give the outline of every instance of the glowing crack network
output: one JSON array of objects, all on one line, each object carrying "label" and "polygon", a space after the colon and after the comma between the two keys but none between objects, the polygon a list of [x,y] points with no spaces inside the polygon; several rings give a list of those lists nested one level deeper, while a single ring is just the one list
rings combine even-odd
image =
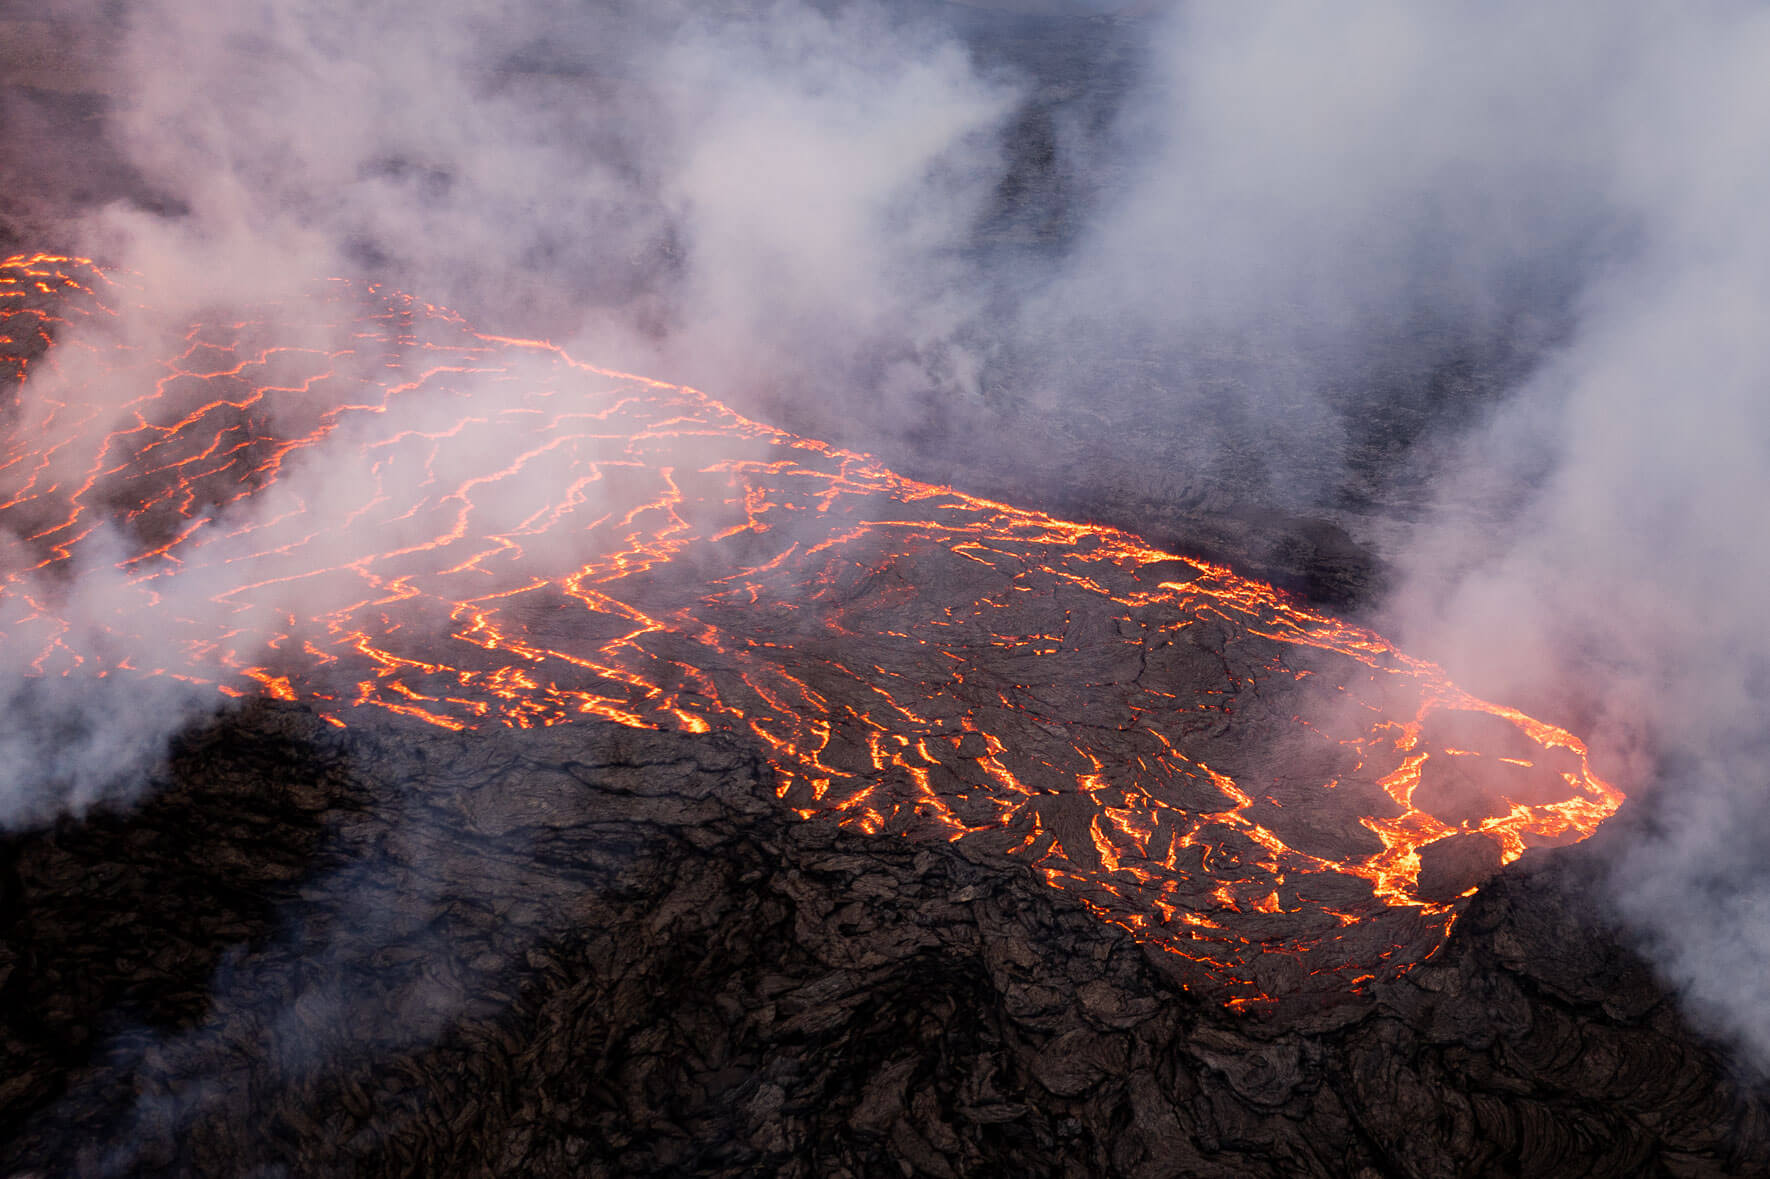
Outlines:
[{"label": "glowing crack network", "polygon": [[[135,287],[81,259],[35,254],[0,262],[0,366],[13,400],[0,453],[0,643],[39,676],[178,676],[226,694],[302,700],[340,726],[375,708],[449,728],[555,725],[593,717],[631,726],[734,733],[761,744],[785,807],[867,832],[956,841],[1031,870],[1172,959],[1186,985],[1237,1007],[1300,991],[1349,993],[1409,969],[1444,941],[1460,898],[1421,892],[1421,848],[1458,837],[1491,840],[1495,863],[1586,836],[1622,802],[1570,733],[1460,691],[1435,667],[1226,568],[1156,550],[1126,532],[1059,519],[898,476],[871,458],[754,423],[696,391],[587,366],[547,342],[481,335],[451,312],[375,287],[335,281],[309,301],[229,311],[162,345],[126,333]],[[116,589],[95,599],[78,590],[97,569]]]}]

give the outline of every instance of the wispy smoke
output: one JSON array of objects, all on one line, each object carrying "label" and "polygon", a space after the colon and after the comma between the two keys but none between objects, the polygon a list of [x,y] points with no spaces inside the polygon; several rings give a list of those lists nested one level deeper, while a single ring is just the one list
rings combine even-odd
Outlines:
[{"label": "wispy smoke", "polygon": [[[981,306],[960,254],[999,173],[999,130],[1016,100],[1011,78],[979,74],[965,48],[931,25],[863,6],[826,13],[797,3],[705,14],[687,6],[624,11],[540,0],[494,14],[465,4],[252,3],[223,9],[166,0],[107,17],[73,5],[114,94],[107,131],[137,191],[88,215],[74,232],[80,247],[143,284],[104,331],[160,356],[188,323],[312,296],[318,277],[341,274],[386,281],[462,307],[491,328],[577,338],[581,353],[641,366],[727,373],[735,385],[843,389],[845,375],[865,370],[868,388],[896,401],[976,384],[956,339]],[[114,647],[136,667],[183,667],[191,621],[214,613],[214,599],[266,573],[240,518],[304,512],[335,519],[371,493],[370,473],[335,440],[309,453],[266,494],[229,509],[202,566],[141,589],[97,536],[51,578],[16,575],[39,560],[18,537],[4,622],[24,623],[44,605],[67,624],[70,649]],[[0,825],[26,824],[126,789],[174,731],[207,706],[199,694],[172,687],[135,696],[87,675],[50,686],[25,665],[4,668],[9,711],[0,739],[9,766]],[[75,372],[44,367],[23,392],[38,402],[70,393],[126,420],[143,376],[112,376],[72,362]],[[435,455],[444,472],[497,467],[482,443]],[[289,588],[280,604],[308,616],[327,602],[309,581]],[[428,408],[420,401],[399,411],[420,429]],[[255,609],[277,610],[278,594],[259,592]],[[326,560],[341,565],[367,554],[335,551]],[[70,446],[56,462],[93,462]],[[299,340],[331,351],[342,340]]]},{"label": "wispy smoke", "polygon": [[151,276],[155,306],[173,320],[199,305],[285,293],[321,273],[379,276],[612,364],[696,383],[889,444],[921,438],[940,422],[946,448],[1044,462],[1014,441],[1025,413],[1109,443],[1084,476],[1125,491],[1194,484],[1335,521],[1399,571],[1386,622],[1472,688],[1589,730],[1659,825],[1618,869],[1621,904],[1696,1004],[1770,1060],[1770,879],[1754,853],[1770,823],[1762,750],[1770,661],[1764,585],[1770,584],[1770,231],[1762,214],[1770,194],[1770,16],[1748,3],[1418,6],[1396,3],[1138,6],[1134,25],[1081,21],[1075,4],[1034,53],[1003,47],[1033,27],[934,3],[593,6],[538,0],[515,5],[155,0],[130,7],[113,61],[121,102],[109,130],[152,199],[112,205],[84,227],[89,248]]},{"label": "wispy smoke", "polygon": [[1602,149],[1605,203],[1630,226],[1627,245],[1585,278],[1569,337],[1465,437],[1440,489],[1440,509],[1407,559],[1413,582],[1400,607],[1417,630],[1492,690],[1565,699],[1611,749],[1635,754],[1631,784],[1648,793],[1658,829],[1616,869],[1621,898],[1689,996],[1769,1061],[1770,883],[1759,848],[1770,810],[1763,735],[1770,684],[1770,632],[1763,623],[1770,548],[1770,349],[1760,328],[1770,310],[1770,233],[1758,211],[1770,194],[1770,169],[1752,144],[1770,120],[1770,15],[1752,5],[1706,5],[1669,19],[1656,9],[1632,24],[1583,150]]},{"label": "wispy smoke", "polygon": [[531,330],[590,331],[604,347],[759,382],[790,374],[833,378],[866,360],[891,384],[896,365],[965,382],[950,341],[978,310],[959,256],[1000,172],[999,131],[1015,100],[1012,80],[979,76],[966,49],[931,26],[856,5],[825,13],[798,3],[707,12],[668,4],[638,11],[536,0],[488,15],[477,5],[400,3],[245,4],[220,13],[172,0],[132,8],[122,67],[135,84],[118,132],[149,184],[188,212],[169,221],[113,212],[122,253],[166,249],[209,273],[261,284],[274,273],[370,272]]},{"label": "wispy smoke", "polygon": [[[1025,320],[1062,368],[1060,397],[1095,395],[1117,419],[1158,423],[1191,443],[1190,462],[1218,462],[1225,453],[1292,503],[1331,503],[1360,445],[1391,445],[1423,407],[1435,368],[1469,359],[1489,366],[1538,348],[1556,331],[1557,300],[1585,255],[1608,231],[1599,151],[1586,141],[1599,118],[1614,29],[1578,30],[1570,17],[1531,6],[1427,11],[1402,4],[1183,6],[1157,31],[1144,76],[1106,142],[1072,144],[1120,175],[1054,281],[1026,306]],[[1162,391],[1114,394],[1154,364]]]}]

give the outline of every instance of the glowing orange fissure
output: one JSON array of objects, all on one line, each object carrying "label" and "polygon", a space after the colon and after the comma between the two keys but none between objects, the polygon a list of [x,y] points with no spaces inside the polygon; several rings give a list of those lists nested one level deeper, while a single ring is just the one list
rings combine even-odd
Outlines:
[{"label": "glowing orange fissure", "polygon": [[[0,525],[17,537],[0,592],[0,641],[29,652],[40,675],[129,670],[310,703],[336,725],[354,708],[380,708],[447,728],[553,725],[586,715],[631,726],[744,733],[766,748],[787,806],[865,831],[964,840],[1028,863],[1100,917],[1185,960],[1189,979],[1237,1007],[1260,1002],[1271,970],[1351,989],[1407,969],[1444,939],[1458,906],[1419,895],[1420,848],[1453,835],[1485,834],[1509,863],[1533,845],[1583,839],[1622,802],[1572,734],[1460,691],[1436,667],[1221,566],[1161,551],[1120,530],[1076,523],[895,475],[872,458],[756,424],[696,391],[585,365],[548,342],[478,334],[452,313],[382,289],[335,282],[309,304],[251,310],[235,324],[193,324],[171,361],[102,338],[129,286],[85,260],[38,253],[0,262],[0,343],[44,346],[10,373],[21,393],[0,452]],[[97,621],[102,645],[63,612],[58,575],[122,536],[118,595]],[[1275,770],[1223,767],[1245,744],[1271,740],[1307,751]],[[1401,922],[1394,942],[1373,955],[1346,931],[1377,918]],[[256,347],[293,318],[325,347]]]}]

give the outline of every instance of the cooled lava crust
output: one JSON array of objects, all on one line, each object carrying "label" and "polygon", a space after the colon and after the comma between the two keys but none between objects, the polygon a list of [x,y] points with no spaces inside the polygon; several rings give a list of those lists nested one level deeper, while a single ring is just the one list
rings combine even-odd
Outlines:
[{"label": "cooled lava crust", "polygon": [[45,676],[173,677],[204,691],[302,701],[338,727],[380,709],[449,729],[552,726],[594,717],[640,728],[739,734],[765,751],[781,802],[801,817],[1018,862],[1171,960],[1183,985],[1211,1001],[1241,1008],[1313,992],[1328,1002],[1409,970],[1438,950],[1475,885],[1534,846],[1581,840],[1621,804],[1573,734],[1456,689],[1437,668],[1227,568],[1161,551],[1122,531],[1059,519],[898,476],[872,458],[754,423],[697,391],[587,366],[548,342],[481,335],[454,314],[397,292],[342,282],[276,305],[234,309],[144,339],[138,284],[78,259],[36,254],[0,263],[0,319],[15,397],[0,454],[1,628],[9,659]]}]

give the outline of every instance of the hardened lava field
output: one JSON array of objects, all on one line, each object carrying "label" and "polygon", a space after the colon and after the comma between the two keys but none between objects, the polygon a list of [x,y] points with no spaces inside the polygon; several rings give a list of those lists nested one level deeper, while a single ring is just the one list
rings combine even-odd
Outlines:
[{"label": "hardened lava field", "polygon": [[634,726],[739,733],[763,745],[784,804],[806,818],[915,839],[961,840],[979,854],[1028,865],[1101,918],[1168,952],[1188,987],[1236,1007],[1299,991],[1340,995],[1404,971],[1440,945],[1474,882],[1533,846],[1582,839],[1621,804],[1570,733],[1459,691],[1435,667],[1220,566],[1155,550],[1126,532],[1067,521],[897,476],[872,458],[756,424],[696,391],[587,366],[546,342],[481,335],[452,313],[380,288],[335,281],[311,298],[215,314],[168,338],[130,332],[138,286],[82,260],[37,254],[0,262],[0,330],[13,401],[0,451],[1,639],[8,663],[45,676],[178,676],[220,692],[300,699],[342,726],[364,709],[391,709],[448,728],[554,725],[594,716]]}]

